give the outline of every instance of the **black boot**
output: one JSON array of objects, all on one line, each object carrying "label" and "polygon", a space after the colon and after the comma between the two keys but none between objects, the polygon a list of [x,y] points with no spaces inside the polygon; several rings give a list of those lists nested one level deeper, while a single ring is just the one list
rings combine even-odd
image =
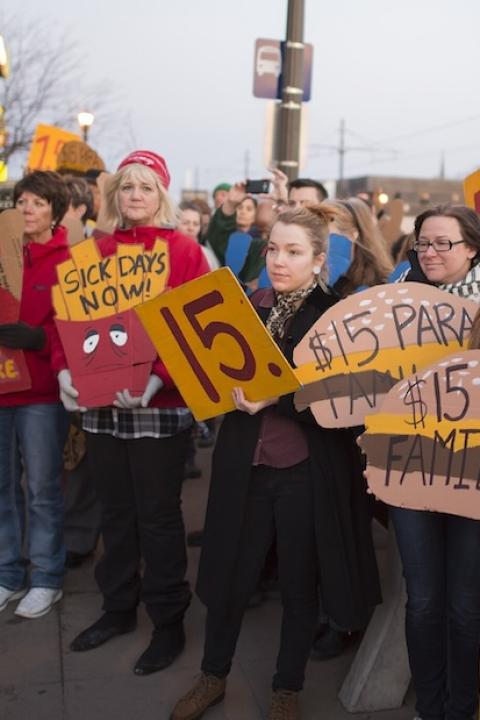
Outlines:
[{"label": "black boot", "polygon": [[135,675],[147,675],[164,669],[171,665],[179,654],[183,651],[185,644],[185,635],[183,623],[177,623],[176,625],[165,628],[155,629],[152,634],[152,638],[148,647],[140,657],[137,662],[134,668]]},{"label": "black boot", "polygon": [[120,613],[107,612],[96,622],[78,635],[72,642],[70,646],[72,651],[86,651],[96,648],[115,636],[124,634],[135,630],[136,626],[136,610],[132,612]]}]

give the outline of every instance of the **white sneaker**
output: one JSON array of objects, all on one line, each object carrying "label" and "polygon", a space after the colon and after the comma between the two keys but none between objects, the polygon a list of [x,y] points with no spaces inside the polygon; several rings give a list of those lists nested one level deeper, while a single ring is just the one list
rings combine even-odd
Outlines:
[{"label": "white sneaker", "polygon": [[15,611],[16,615],[27,618],[38,618],[48,613],[54,604],[62,598],[63,594],[61,589],[37,587],[33,587],[18,605]]},{"label": "white sneaker", "polygon": [[26,593],[28,589],[22,589],[17,591],[11,590],[5,587],[0,586],[0,612],[4,610],[9,602],[22,598]]}]

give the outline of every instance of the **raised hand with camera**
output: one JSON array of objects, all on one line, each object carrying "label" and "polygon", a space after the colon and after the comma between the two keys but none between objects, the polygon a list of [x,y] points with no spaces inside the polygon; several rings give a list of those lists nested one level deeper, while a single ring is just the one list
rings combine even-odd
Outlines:
[{"label": "raised hand with camera", "polygon": [[221,208],[224,215],[230,216],[235,214],[238,207],[247,196],[246,187],[246,182],[237,182],[231,187],[225,200]]}]

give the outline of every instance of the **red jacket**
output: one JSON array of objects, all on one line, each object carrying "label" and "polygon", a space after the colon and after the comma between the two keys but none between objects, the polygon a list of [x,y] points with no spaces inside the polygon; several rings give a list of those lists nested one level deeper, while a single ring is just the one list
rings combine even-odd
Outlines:
[{"label": "red jacket", "polygon": [[58,382],[51,364],[52,355],[63,354],[59,337],[54,324],[54,313],[51,288],[58,282],[56,266],[70,257],[66,228],[59,226],[54,232],[51,240],[44,244],[29,241],[24,247],[24,260],[22,294],[19,320],[34,326],[42,326],[46,333],[46,342],[42,351],[25,351],[25,356],[31,379],[32,385],[30,389],[12,393],[0,394],[0,407],[6,407],[32,404],[55,403],[59,402]]},{"label": "red jacket", "polygon": [[[209,272],[209,267],[201,247],[196,241],[181,234],[175,230],[171,229],[152,227],[136,227],[132,228],[115,230],[112,236],[106,236],[97,240],[100,249],[103,257],[114,254],[117,248],[117,243],[137,244],[142,243],[146,250],[151,250],[157,237],[168,241],[170,262],[170,275],[168,281],[168,287],[172,289]],[[171,377],[161,359],[157,358],[153,365],[152,372],[161,378],[164,384],[158,393],[151,400],[149,407],[178,407],[185,406],[185,402],[176,388]]]}]

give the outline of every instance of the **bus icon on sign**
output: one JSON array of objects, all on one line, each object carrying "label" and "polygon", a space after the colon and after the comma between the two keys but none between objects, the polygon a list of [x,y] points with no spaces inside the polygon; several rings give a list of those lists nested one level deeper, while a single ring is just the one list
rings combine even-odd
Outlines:
[{"label": "bus icon on sign", "polygon": [[272,75],[276,78],[280,77],[282,66],[282,57],[280,48],[272,45],[265,45],[258,48],[256,60],[256,72],[259,77],[268,74]]}]

